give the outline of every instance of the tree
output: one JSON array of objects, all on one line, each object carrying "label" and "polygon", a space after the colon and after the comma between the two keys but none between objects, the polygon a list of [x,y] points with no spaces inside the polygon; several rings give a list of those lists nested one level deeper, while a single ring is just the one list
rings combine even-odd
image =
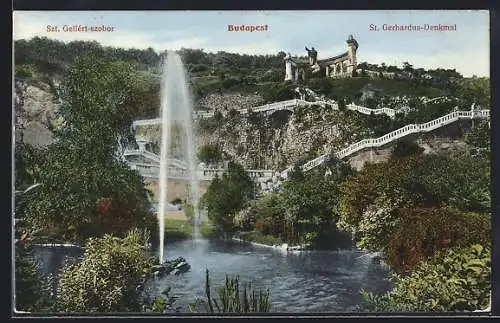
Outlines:
[{"label": "tree", "polygon": [[[454,156],[444,153],[427,156],[421,166],[416,171],[412,178],[408,178],[404,186],[409,190],[417,194],[421,194],[426,197],[428,205],[443,206],[449,206],[464,211],[483,213],[489,213],[491,210],[491,194],[490,190],[491,180],[490,161],[487,156],[471,156],[464,154]],[[443,177],[442,174],[449,174]]]},{"label": "tree", "polygon": [[[490,207],[489,178],[489,164],[487,159],[463,155],[453,156],[445,154],[415,155],[390,159],[387,163],[368,165],[360,172],[348,178],[343,186],[339,206],[340,220],[338,226],[353,234],[358,246],[373,251],[384,251],[389,264],[398,271],[407,266],[412,266],[444,246],[465,245],[472,243],[483,243],[482,239],[487,237]],[[444,244],[441,239],[450,240]]]},{"label": "tree", "polygon": [[133,226],[148,227],[153,233],[156,221],[148,211],[149,207],[148,195],[139,172],[130,169],[120,156],[123,150],[133,137],[130,128],[135,113],[134,107],[135,71],[132,65],[120,62],[102,60],[92,55],[79,58],[63,84],[63,105],[59,111],[65,120],[62,127],[56,131],[57,140],[47,151],[34,180],[43,184],[27,203],[25,211],[30,227],[49,235],[71,240],[80,240],[86,237],[110,232],[121,234]]},{"label": "tree", "polygon": [[413,65],[412,65],[407,62],[403,62],[403,70],[406,72],[411,73],[413,70]]},{"label": "tree", "polygon": [[212,222],[216,225],[220,233],[225,235],[230,234],[234,231],[234,217],[238,211],[242,210],[248,203],[253,196],[254,192],[254,184],[242,166],[234,162],[230,162],[228,166],[227,172],[223,174],[222,178],[217,177],[213,180],[203,198],[208,211],[208,216]]},{"label": "tree", "polygon": [[332,178],[325,177],[324,172],[313,172],[305,176],[299,169],[295,169],[290,176],[290,179],[284,184],[283,193],[283,202],[286,207],[286,220],[292,229],[287,239],[292,242],[297,242],[301,241],[313,242],[316,238],[323,230],[335,223],[334,214],[334,208],[336,204],[335,196],[338,194],[338,186],[335,180]]},{"label": "tree", "polygon": [[280,193],[268,193],[263,196],[253,204],[249,212],[254,215],[255,228],[265,235],[269,234],[281,237],[285,236],[285,217],[284,219],[285,210],[282,197]]}]

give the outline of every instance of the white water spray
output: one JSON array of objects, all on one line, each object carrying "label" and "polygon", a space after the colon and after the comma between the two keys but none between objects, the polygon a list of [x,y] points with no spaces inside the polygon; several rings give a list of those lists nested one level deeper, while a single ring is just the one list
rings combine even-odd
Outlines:
[{"label": "white water spray", "polygon": [[180,56],[174,52],[169,52],[163,63],[163,71],[161,87],[161,108],[160,115],[162,122],[162,133],[160,163],[160,188],[158,220],[159,222],[159,259],[160,263],[164,263],[164,241],[165,219],[168,204],[167,197],[167,188],[169,171],[168,164],[168,159],[170,154],[172,125],[176,125],[181,131],[181,144],[183,155],[183,159],[188,161],[188,171],[190,183],[190,199],[187,201],[194,207],[194,238],[199,240],[199,222],[200,220],[198,208],[199,198],[199,183],[197,174],[196,159],[194,142],[192,100],[187,81],[186,72],[183,66]]}]

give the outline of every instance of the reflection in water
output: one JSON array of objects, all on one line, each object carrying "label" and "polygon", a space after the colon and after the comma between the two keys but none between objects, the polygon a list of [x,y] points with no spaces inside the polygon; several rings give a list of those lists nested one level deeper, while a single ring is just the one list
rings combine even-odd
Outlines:
[{"label": "reflection in water", "polygon": [[[387,291],[390,287],[387,277],[387,273],[380,265],[370,262],[371,258],[362,251],[354,250],[326,251],[315,251],[299,253],[287,253],[277,250],[230,242],[200,240],[196,241],[189,240],[165,245],[166,258],[171,259],[183,256],[191,266],[191,271],[179,276],[167,276],[154,282],[153,289],[159,294],[168,287],[172,287],[172,295],[178,297],[175,306],[180,306],[184,309],[197,298],[204,298],[205,270],[209,270],[213,287],[222,284],[226,274],[231,276],[239,275],[242,282],[252,282],[254,287],[264,289],[269,288],[273,311],[280,312],[346,312],[354,310],[361,300],[360,293],[361,289],[379,293]],[[65,256],[76,257],[81,251],[62,249],[45,249],[42,254],[46,254],[43,261],[48,271],[53,272],[60,267]],[[59,254],[50,259],[47,254]]]}]

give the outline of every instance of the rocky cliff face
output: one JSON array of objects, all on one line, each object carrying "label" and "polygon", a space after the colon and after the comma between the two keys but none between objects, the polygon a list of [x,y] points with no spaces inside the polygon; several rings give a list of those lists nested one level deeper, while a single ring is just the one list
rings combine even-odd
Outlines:
[{"label": "rocky cliff face", "polygon": [[56,115],[58,109],[59,103],[48,84],[39,81],[16,79],[15,84],[14,111],[15,117],[15,138],[16,142],[23,142],[38,147],[49,145],[54,141],[53,134],[53,130],[60,123],[60,119]]},{"label": "rocky cliff face", "polygon": [[[218,144],[222,146],[223,150],[246,168],[280,170],[300,161],[305,161],[341,148],[359,139],[352,133],[363,133],[355,118],[348,117],[345,112],[335,111],[327,107],[313,106],[298,108],[294,112],[286,111],[278,111],[268,116],[263,113],[248,115],[241,115],[228,113],[228,107],[239,109],[253,107],[263,102],[256,96],[227,95],[225,96],[215,95],[197,104],[203,103],[207,110],[209,106],[207,102],[211,103],[211,109],[223,112],[224,116],[220,119],[214,118],[197,120],[196,127],[197,147],[207,144]],[[138,128],[138,134],[152,139],[154,147],[159,147],[161,134],[159,125]],[[178,141],[173,144],[172,153],[175,158],[180,157],[180,147]],[[179,132],[173,134],[171,138],[178,138]]]},{"label": "rocky cliff face", "polygon": [[340,149],[356,140],[355,136],[351,136],[352,130],[358,126],[354,123],[348,123],[342,112],[329,110],[318,106],[302,107],[293,113],[286,111],[279,111],[269,116],[260,115],[255,121],[250,117],[242,116],[222,122],[219,127],[209,134],[201,129],[200,143],[218,143],[222,145],[223,149],[245,167],[252,168],[281,170],[297,162],[304,162],[325,153],[329,153],[333,150]]}]

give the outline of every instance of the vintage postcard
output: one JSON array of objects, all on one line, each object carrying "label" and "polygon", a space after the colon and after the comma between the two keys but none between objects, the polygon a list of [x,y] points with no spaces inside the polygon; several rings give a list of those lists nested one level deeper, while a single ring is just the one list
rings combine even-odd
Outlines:
[{"label": "vintage postcard", "polygon": [[489,12],[468,10],[396,11],[14,11],[13,62],[14,227],[13,256],[15,266],[13,290],[14,314],[72,313],[249,314],[288,313],[292,314],[489,312],[491,307],[490,58]]}]

